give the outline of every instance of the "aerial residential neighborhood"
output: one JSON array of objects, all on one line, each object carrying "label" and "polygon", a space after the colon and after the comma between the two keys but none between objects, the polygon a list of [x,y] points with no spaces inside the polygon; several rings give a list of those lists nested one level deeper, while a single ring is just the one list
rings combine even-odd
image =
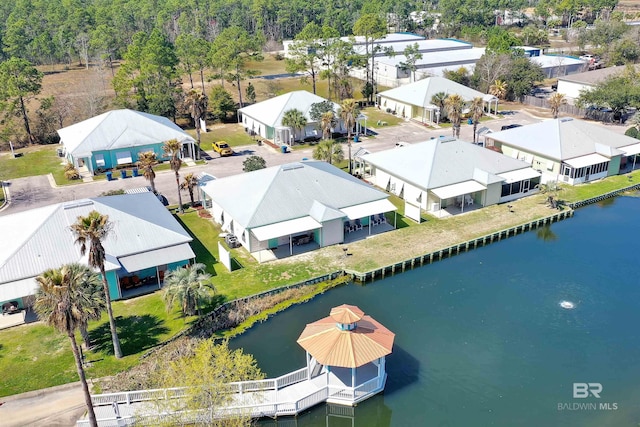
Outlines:
[{"label": "aerial residential neighborhood", "polygon": [[[628,269],[640,247],[631,233],[640,208],[640,86],[638,41],[640,8],[633,0],[567,6],[557,1],[509,5],[410,1],[403,5],[359,0],[343,4],[293,1],[181,4],[166,2],[55,2],[49,5],[26,1],[0,7],[0,305],[0,417],[7,426],[216,425],[323,425],[419,426],[428,425],[636,425],[640,420],[637,401],[640,349],[636,329],[640,296]],[[593,365],[583,355],[609,363]]]}]

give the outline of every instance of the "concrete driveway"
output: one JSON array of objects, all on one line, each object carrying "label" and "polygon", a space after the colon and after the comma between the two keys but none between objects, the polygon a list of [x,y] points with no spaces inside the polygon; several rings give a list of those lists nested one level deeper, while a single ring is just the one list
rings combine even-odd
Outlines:
[{"label": "concrete driveway", "polygon": [[[37,176],[10,180],[4,183],[10,194],[10,203],[0,214],[5,215],[65,201],[98,196],[102,193],[113,190],[137,188],[147,186],[148,182],[142,176],[110,181],[97,181],[60,187],[56,187],[54,182],[46,176]],[[296,149],[286,154],[266,145],[251,145],[235,148],[236,152],[235,156],[220,158],[217,153],[209,152],[210,160],[204,165],[185,167],[180,171],[182,177],[188,173],[198,174],[205,171],[219,178],[242,173],[242,163],[248,156],[257,155],[264,158],[268,167],[302,160],[303,158],[312,159],[313,148]],[[372,153],[393,148],[400,142],[413,143],[427,140],[442,135],[451,136],[451,128],[429,129],[414,122],[404,122],[396,126],[382,127],[373,130],[378,134],[371,138],[362,138],[361,142],[352,144],[353,153],[362,146]],[[500,119],[489,120],[478,125],[480,127],[487,127],[493,131],[499,131],[502,126],[516,123],[523,125],[535,123],[543,120],[525,112],[515,110],[506,114]],[[155,181],[157,190],[165,196],[171,204],[178,204],[177,187],[174,173],[170,171],[162,171],[158,173]],[[473,141],[473,126],[463,122],[461,129],[460,138],[469,141]],[[604,125],[614,132],[624,133],[626,126]],[[182,191],[182,199],[185,204],[189,199],[187,191]],[[347,157],[347,146],[344,151]]]}]

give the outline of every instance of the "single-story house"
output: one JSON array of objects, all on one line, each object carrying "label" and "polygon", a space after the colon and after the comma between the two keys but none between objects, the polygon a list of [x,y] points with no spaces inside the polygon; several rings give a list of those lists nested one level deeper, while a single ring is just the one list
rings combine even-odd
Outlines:
[{"label": "single-story house", "polygon": [[[290,92],[237,110],[239,123],[244,127],[246,132],[271,140],[278,145],[283,144],[292,145],[294,141],[309,138],[322,138],[322,132],[317,122],[311,120],[310,111],[313,104],[327,101],[326,99],[304,90]],[[282,120],[286,112],[293,109],[300,110],[308,121],[303,130],[295,130],[282,125]],[[345,132],[345,127],[340,119],[333,132]],[[339,104],[333,103],[336,117],[340,108]]]},{"label": "single-story house", "polygon": [[400,197],[410,204],[432,213],[439,213],[441,209],[449,208],[449,213],[461,213],[473,205],[482,207],[514,200],[537,191],[541,174],[530,167],[527,163],[452,137],[440,137],[426,141],[362,156],[364,168],[360,171],[365,178],[375,185]]},{"label": "single-story house", "polygon": [[542,71],[546,78],[550,78],[563,76],[578,73],[582,73],[588,69],[588,61],[580,59],[575,57],[558,54],[543,54],[541,49],[536,47],[522,46],[518,46],[513,48],[523,50],[526,56],[529,57],[530,61],[541,66]]},{"label": "single-story house", "polygon": [[[609,78],[620,74],[627,68],[624,66],[614,66],[570,75],[558,77],[558,81],[557,92],[564,95],[571,102],[579,97],[582,91],[588,91],[592,89]],[[635,65],[636,71],[640,71],[640,65]]]},{"label": "single-story house", "polygon": [[168,159],[162,149],[164,142],[175,138],[183,144],[183,157],[195,158],[195,140],[178,126],[167,118],[137,111],[126,109],[120,109],[107,112],[97,116],[58,130],[66,158],[78,168],[86,167],[90,174],[99,169],[105,170],[115,168],[121,165],[127,165],[136,163],[140,152],[154,151],[159,159]]},{"label": "single-story house", "polygon": [[[263,169],[209,181],[200,186],[204,206],[208,206],[214,220],[221,225],[223,230],[236,236],[238,241],[251,253],[285,246],[287,254],[293,254],[293,245],[311,243],[321,247],[342,243],[345,239],[345,234],[359,228],[376,225],[386,212],[396,211],[395,207],[388,199],[387,194],[325,162],[315,161],[302,161]],[[372,234],[372,226],[366,231]]]},{"label": "single-story house", "polygon": [[0,217],[0,233],[3,237],[3,243],[0,247],[0,303],[17,300],[22,308],[28,299],[35,294],[38,287],[35,278],[46,270],[74,262],[87,263],[87,255],[82,256],[70,227],[78,218],[94,210],[108,216],[114,228],[103,242],[106,254],[105,267],[111,298],[115,300],[160,288],[166,272],[188,264],[196,257],[190,246],[191,238],[151,191],[136,194],[92,198],[60,203]]},{"label": "single-story house", "polygon": [[608,176],[617,175],[623,170],[635,167],[635,157],[640,151],[640,143],[637,139],[614,132],[603,126],[572,118],[561,118],[528,125],[486,135],[486,146],[493,146],[509,157],[522,160],[543,174],[542,182],[561,181],[572,185],[595,180]]},{"label": "single-story house", "polygon": [[483,98],[488,112],[490,112],[492,105],[497,112],[498,98],[492,95],[487,95],[458,83],[442,77],[430,77],[419,81],[382,92],[377,95],[377,105],[383,110],[391,111],[400,116],[413,119],[423,123],[437,123],[442,115],[447,114],[440,111],[440,108],[432,103],[432,99],[435,94],[442,92],[448,95],[459,94],[466,102],[470,102],[477,97]]}]

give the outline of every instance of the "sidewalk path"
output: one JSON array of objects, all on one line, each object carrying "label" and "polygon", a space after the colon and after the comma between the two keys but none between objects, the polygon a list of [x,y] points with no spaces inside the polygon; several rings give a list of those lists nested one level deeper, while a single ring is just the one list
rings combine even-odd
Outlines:
[{"label": "sidewalk path", "polygon": [[1,405],[0,410],[0,424],[4,427],[21,427],[25,426],[36,427],[70,427],[75,426],[77,420],[85,414],[86,408],[80,382],[76,382],[46,389],[38,390],[17,395],[0,398]]}]

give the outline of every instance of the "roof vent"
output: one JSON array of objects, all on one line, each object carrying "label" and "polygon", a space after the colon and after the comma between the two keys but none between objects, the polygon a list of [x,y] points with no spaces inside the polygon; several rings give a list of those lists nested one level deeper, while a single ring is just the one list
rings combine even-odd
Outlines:
[{"label": "roof vent", "polygon": [[65,203],[64,208],[65,210],[72,209],[85,206],[93,205],[95,203],[91,200],[85,200],[77,202],[66,204]]},{"label": "roof vent", "polygon": [[287,171],[301,168],[305,167],[302,164],[298,163],[293,163],[291,164],[283,165],[281,169],[283,170],[281,171]]}]

